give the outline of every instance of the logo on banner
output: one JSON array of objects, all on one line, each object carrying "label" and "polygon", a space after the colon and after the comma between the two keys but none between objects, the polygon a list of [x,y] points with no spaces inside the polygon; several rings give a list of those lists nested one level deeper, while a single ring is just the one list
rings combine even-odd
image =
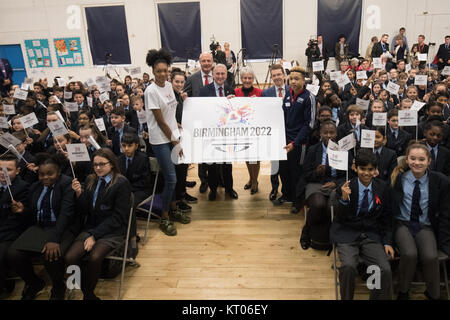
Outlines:
[{"label": "logo on banner", "polygon": [[234,106],[230,103],[226,106],[222,106],[223,112],[220,117],[218,126],[221,127],[229,125],[239,124],[250,125],[250,117],[254,115],[254,110],[248,104],[243,106]]}]

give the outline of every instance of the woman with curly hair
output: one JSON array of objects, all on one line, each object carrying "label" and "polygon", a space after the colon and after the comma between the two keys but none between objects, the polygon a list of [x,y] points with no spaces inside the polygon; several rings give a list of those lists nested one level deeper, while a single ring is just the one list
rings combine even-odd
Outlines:
[{"label": "woman with curly hair", "polygon": [[152,111],[148,116],[148,128],[150,135],[149,140],[164,177],[164,187],[162,195],[163,202],[162,213],[160,224],[160,228],[167,236],[174,236],[178,233],[172,221],[176,221],[186,224],[191,220],[189,216],[177,209],[174,199],[174,192],[177,181],[175,167],[171,156],[174,146],[178,151],[180,158],[183,154],[180,144],[180,133],[178,129],[176,118],[176,113],[177,103],[171,83],[167,81],[170,66],[172,61],[172,57],[170,53],[163,49],[157,50],[153,49],[148,52],[146,59],[147,64],[151,67],[154,75],[155,81],[146,88],[144,95],[146,108]]}]

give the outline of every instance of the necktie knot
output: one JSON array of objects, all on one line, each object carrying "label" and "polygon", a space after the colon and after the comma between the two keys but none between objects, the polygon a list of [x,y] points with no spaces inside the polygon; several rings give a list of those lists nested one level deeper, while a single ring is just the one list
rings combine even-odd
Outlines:
[{"label": "necktie knot", "polygon": [[416,187],[420,187],[420,181],[419,180],[415,180],[415,182],[414,182]]}]

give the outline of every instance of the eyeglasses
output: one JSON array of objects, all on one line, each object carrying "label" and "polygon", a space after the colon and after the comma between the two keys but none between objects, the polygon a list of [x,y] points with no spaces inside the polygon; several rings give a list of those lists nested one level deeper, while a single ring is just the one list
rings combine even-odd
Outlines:
[{"label": "eyeglasses", "polygon": [[106,162],[102,163],[93,163],[93,167],[95,168],[97,167],[102,168],[109,164],[111,162]]}]

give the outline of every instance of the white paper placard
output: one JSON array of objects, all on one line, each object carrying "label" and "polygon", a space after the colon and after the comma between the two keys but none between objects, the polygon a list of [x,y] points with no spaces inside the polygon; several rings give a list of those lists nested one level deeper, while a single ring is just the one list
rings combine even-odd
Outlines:
[{"label": "white paper placard", "polygon": [[380,58],[373,58],[373,65],[375,69],[382,69],[383,67],[382,63],[382,59]]},{"label": "white paper placard", "polygon": [[99,97],[99,99],[102,104],[106,101],[109,100],[109,93],[107,92],[103,92]]},{"label": "white paper placard", "polygon": [[105,124],[103,118],[97,118],[99,119],[94,119],[96,125],[100,132],[101,131],[105,131],[106,133],[106,129]]},{"label": "white paper placard", "polygon": [[26,99],[28,95],[28,91],[21,90],[20,88],[16,88],[14,92],[14,93],[13,97],[20,100],[26,100]]},{"label": "white paper placard", "polygon": [[368,79],[367,74],[367,72],[365,71],[357,71],[357,80],[361,80],[360,79],[364,80]]},{"label": "white paper placard", "polygon": [[348,152],[346,151],[335,151],[327,147],[327,151],[329,163],[330,167],[331,167],[337,170],[347,171],[348,169]]},{"label": "white paper placard", "polygon": [[346,85],[350,83],[351,82],[347,75],[348,74],[344,74],[341,78],[336,81],[339,86],[340,87],[344,88],[345,86]]},{"label": "white paper placard", "polygon": [[65,122],[63,117],[59,110],[55,111],[55,112],[60,120],[64,123]]},{"label": "white paper placard", "polygon": [[418,124],[418,113],[417,111],[407,110],[399,110],[398,113],[399,114],[398,119],[399,126],[417,126]]},{"label": "white paper placard", "polygon": [[307,84],[306,89],[314,95],[317,96],[318,93],[320,89],[320,86],[315,85]]},{"label": "white paper placard", "polygon": [[67,84],[66,80],[62,78],[57,78],[57,82],[59,87],[65,87]]},{"label": "white paper placard", "polygon": [[59,119],[56,121],[48,122],[48,124],[47,124],[49,128],[53,134],[54,137],[58,137],[69,133],[65,126],[63,122]]},{"label": "white paper placard", "polygon": [[6,132],[1,135],[0,136],[0,144],[6,148],[10,145],[16,146],[21,143],[21,141],[8,132]]},{"label": "white paper placard", "polygon": [[73,95],[74,94],[70,91],[64,91],[64,99],[67,100],[71,99]]},{"label": "white paper placard", "polygon": [[137,116],[140,124],[144,124],[147,123],[147,113],[144,109],[143,111],[137,111]]},{"label": "white paper placard", "polygon": [[23,125],[24,129],[26,129],[33,126],[34,125],[39,123],[39,122],[34,112],[33,112],[29,114],[20,118],[19,118]]},{"label": "white paper placard", "polygon": [[325,61],[322,60],[318,61],[312,62],[313,72],[317,72],[324,71],[324,62]]},{"label": "white paper placard", "polygon": [[0,115],[0,128],[6,129],[10,128],[9,127],[8,121],[6,117],[1,117]]},{"label": "white paper placard", "polygon": [[405,67],[405,72],[408,73],[409,73],[409,72],[411,69],[411,65],[410,64],[406,64]]},{"label": "white paper placard", "polygon": [[368,130],[362,129],[361,132],[361,148],[368,148],[373,149],[375,144],[375,130]]},{"label": "white paper placard", "polygon": [[22,83],[20,89],[22,90],[26,90],[24,91],[30,90],[31,85],[30,84]]},{"label": "white paper placard", "polygon": [[292,67],[291,63],[289,62],[283,62],[283,69],[288,70],[290,70]]},{"label": "white paper placard", "polygon": [[328,141],[327,150],[328,148],[335,151],[340,151],[339,146],[338,144],[331,140]]},{"label": "white paper placard", "polygon": [[3,106],[5,115],[12,115],[16,114],[14,105],[8,105],[4,104]]},{"label": "white paper placard", "polygon": [[16,156],[19,160],[23,160],[27,165],[28,163],[28,161],[21,155],[19,153],[15,147],[11,144],[8,146],[8,150]]},{"label": "white paper placard", "polygon": [[443,69],[442,74],[442,75],[447,76],[449,76],[450,74],[450,66],[447,66]]},{"label": "white paper placard", "polygon": [[410,109],[412,111],[417,111],[417,112],[421,110],[426,104],[427,103],[417,101],[416,99]]},{"label": "white paper placard", "polygon": [[69,112],[78,112],[79,110],[78,106],[76,102],[65,102],[66,111]]},{"label": "white paper placard", "polygon": [[400,88],[400,85],[396,84],[392,82],[389,82],[387,86],[387,89],[385,89],[393,95],[398,95],[398,92]]},{"label": "white paper placard", "polygon": [[89,97],[86,97],[87,102],[88,106],[93,107],[93,98]]},{"label": "white paper placard", "polygon": [[381,113],[373,113],[372,126],[386,126],[387,124],[387,113],[385,112]]},{"label": "white paper placard", "polygon": [[133,75],[140,75],[141,73],[141,68],[139,67],[133,67],[135,68],[130,68],[130,74]]},{"label": "white paper placard", "polygon": [[190,60],[189,58],[187,63],[189,68],[194,69],[196,64],[196,61],[191,59]]},{"label": "white paper placard", "polygon": [[342,151],[348,151],[356,147],[357,143],[356,139],[353,133],[352,133],[347,136],[343,138],[338,142],[339,148]]},{"label": "white paper placard", "polygon": [[419,53],[418,56],[418,60],[422,62],[424,62],[422,61],[426,62],[428,58],[428,55],[425,53]]},{"label": "white paper placard", "polygon": [[428,77],[427,75],[417,75],[416,74],[415,79],[414,85],[427,85]]},{"label": "white paper placard", "polygon": [[89,137],[89,141],[93,147],[97,150],[101,149],[100,145],[97,142],[91,134]]},{"label": "white paper placard", "polygon": [[66,147],[70,161],[73,162],[91,161],[86,145],[82,143],[78,143],[80,144],[67,144]]},{"label": "white paper placard", "polygon": [[360,106],[364,111],[368,110],[370,104],[370,100],[362,100],[364,99],[357,98],[356,101],[356,105]]},{"label": "white paper placard", "polygon": [[334,71],[330,73],[330,80],[333,81],[337,81],[340,77],[341,79],[342,75],[340,71]]}]

